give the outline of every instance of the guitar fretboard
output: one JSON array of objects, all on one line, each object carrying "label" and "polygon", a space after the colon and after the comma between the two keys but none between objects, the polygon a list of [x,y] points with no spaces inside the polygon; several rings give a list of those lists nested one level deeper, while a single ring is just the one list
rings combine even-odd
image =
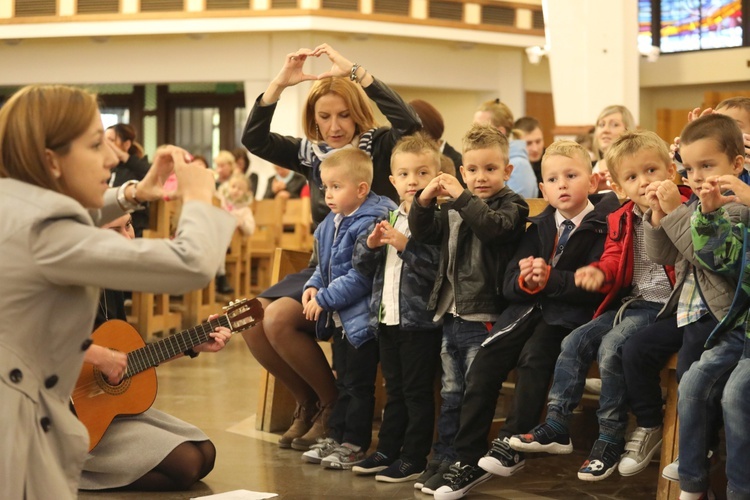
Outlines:
[{"label": "guitar fretboard", "polygon": [[210,338],[209,334],[220,326],[231,329],[230,322],[226,314],[163,339],[127,353],[127,368],[125,377],[130,377],[155,366],[202,343],[207,342]]}]

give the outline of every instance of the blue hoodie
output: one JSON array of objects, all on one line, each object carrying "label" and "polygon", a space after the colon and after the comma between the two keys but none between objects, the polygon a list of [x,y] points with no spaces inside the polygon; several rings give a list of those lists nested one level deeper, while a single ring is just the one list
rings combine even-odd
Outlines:
[{"label": "blue hoodie", "polygon": [[511,140],[509,143],[509,162],[514,167],[510,177],[506,184],[509,187],[515,192],[525,198],[535,198],[539,196],[536,176],[529,160],[525,141],[521,140]]},{"label": "blue hoodie", "polygon": [[319,289],[316,298],[318,303],[327,313],[320,316],[316,325],[316,336],[323,341],[330,338],[335,328],[332,316],[333,311],[338,312],[345,333],[349,341],[354,347],[358,347],[375,337],[374,332],[368,332],[370,296],[373,284],[372,276],[366,277],[354,268],[352,262],[354,248],[358,237],[363,234],[370,234],[376,223],[388,217],[389,211],[397,209],[395,203],[388,198],[370,192],[364,203],[351,215],[343,218],[337,232],[334,221],[336,214],[330,212],[314,232],[319,259],[319,263],[313,275],[305,285],[304,289],[312,287]]}]

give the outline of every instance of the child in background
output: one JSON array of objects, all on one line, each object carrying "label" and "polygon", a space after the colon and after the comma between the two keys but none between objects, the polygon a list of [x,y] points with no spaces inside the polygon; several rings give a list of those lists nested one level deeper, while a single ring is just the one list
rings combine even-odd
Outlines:
[{"label": "child in background", "polygon": [[[715,348],[704,351],[704,345],[711,345],[713,332],[730,310],[736,286],[736,279],[715,273],[698,266],[690,233],[690,222],[697,203],[697,199],[684,206],[675,197],[676,187],[672,182],[653,183],[647,190],[651,209],[644,218],[649,256],[656,262],[675,265],[678,284],[682,283],[677,312],[678,326],[684,326],[682,346],[678,354],[678,374],[685,373],[680,380],[678,406],[679,418],[679,461],[677,466],[683,500],[699,498],[708,491],[708,451],[717,447],[721,414],[720,397],[727,370],[724,352]],[[714,113],[696,119],[687,125],[681,134],[680,154],[693,192],[698,194],[709,177],[720,176],[726,185],[741,183],[738,179],[729,180],[729,176],[738,177],[744,170],[744,147],[742,133],[733,119],[723,115]],[[732,224],[741,221],[746,209],[737,203],[729,203],[724,207]],[[742,342],[742,327],[722,336]],[[669,464],[662,473],[667,479],[674,478],[674,464]],[[735,364],[739,358],[739,353],[734,359]]]},{"label": "child in background", "polygon": [[305,285],[302,297],[303,312],[308,320],[316,322],[316,336],[323,341],[333,337],[333,359],[338,397],[332,408],[323,407],[321,417],[327,424],[327,437],[321,440],[301,456],[303,460],[313,463],[320,463],[324,468],[349,469],[363,460],[370,445],[374,407],[374,385],[378,361],[378,346],[374,331],[369,329],[369,304],[374,281],[360,273],[353,265],[353,250],[358,237],[371,233],[376,223],[388,217],[389,210],[397,208],[392,201],[370,191],[373,174],[372,161],[366,152],[353,148],[345,148],[329,155],[320,165],[321,180],[325,189],[325,201],[331,211],[315,231],[315,244],[319,261],[314,273]]},{"label": "child in background", "polygon": [[[504,305],[498,292],[505,267],[509,261],[523,232],[528,206],[521,196],[512,191],[505,183],[510,177],[513,168],[508,162],[508,142],[504,135],[493,127],[474,125],[463,138],[463,163],[460,170],[468,189],[464,189],[455,177],[445,174],[438,175],[422,190],[416,194],[409,216],[409,227],[415,240],[429,244],[442,244],[438,274],[426,308],[436,311],[435,320],[444,319],[441,352],[443,373],[441,394],[442,403],[437,423],[437,439],[433,448],[433,457],[424,474],[417,479],[415,486],[431,494],[443,480],[443,476],[456,457],[453,441],[458,426],[466,375],[477,352],[488,333],[486,322],[497,320]],[[454,200],[442,203],[439,210],[435,199],[446,195]]]},{"label": "child in background", "polygon": [[[605,298],[603,294],[585,291],[575,285],[574,276],[576,270],[601,258],[606,236],[606,217],[621,206],[614,193],[594,194],[599,179],[592,172],[588,151],[572,141],[557,141],[548,147],[542,161],[543,183],[539,186],[549,205],[539,216],[530,218],[531,224],[504,272],[503,294],[510,303],[493,327],[489,337],[478,351],[468,374],[455,443],[458,460],[446,475],[447,484],[435,491],[435,498],[448,500],[463,497],[474,487],[490,478],[490,473],[508,477],[525,466],[523,454],[512,450],[507,442],[512,435],[528,432],[539,423],[562,340],[575,328],[591,320],[596,306]],[[487,453],[487,440],[500,390],[510,371],[515,368],[518,373],[513,404],[505,424]]]},{"label": "child in background", "polygon": [[[647,326],[669,323],[673,316],[674,306],[666,307],[674,282],[674,268],[651,263],[646,254],[641,216],[650,208],[644,192],[651,182],[672,179],[675,173],[666,144],[654,132],[641,131],[624,134],[609,147],[605,157],[611,177],[611,187],[619,197],[631,200],[608,216],[608,234],[601,260],[576,270],[575,284],[585,290],[607,294],[592,321],[576,329],[563,340],[561,353],[556,363],[553,382],[550,392],[546,421],[527,433],[511,437],[509,443],[513,450],[567,454],[574,450],[568,431],[572,414],[583,396],[585,377],[592,362],[597,359],[603,384],[597,413],[600,433],[589,456],[577,473],[580,480],[593,481],[605,479],[614,471],[624,449],[624,439],[627,426],[626,381],[621,358],[622,346],[630,336]],[[649,443],[647,464],[661,440],[661,421],[656,427],[642,430]],[[639,429],[634,433],[641,439]],[[655,388],[659,390],[658,377]]]},{"label": "child in background", "polygon": [[370,329],[378,335],[381,368],[385,382],[387,400],[379,433],[377,451],[352,468],[354,473],[365,475],[376,474],[375,480],[386,482],[403,482],[415,479],[424,471],[432,441],[434,426],[434,382],[440,354],[441,338],[439,324],[433,321],[434,311],[426,306],[434,283],[439,256],[439,246],[420,243],[410,237],[408,214],[416,192],[425,188],[437,174],[440,165],[438,150],[430,139],[420,133],[404,138],[397,143],[391,157],[391,180],[402,202],[397,210],[391,212],[388,220],[380,222],[369,235],[360,237],[355,248],[354,266],[365,276],[375,276],[370,304]]},{"label": "child in background", "polygon": [[249,178],[238,172],[237,172],[232,175],[228,181],[221,185],[218,191],[218,195],[221,201],[221,206],[236,217],[238,228],[246,235],[251,235],[255,229],[255,223],[252,211],[252,196]]}]

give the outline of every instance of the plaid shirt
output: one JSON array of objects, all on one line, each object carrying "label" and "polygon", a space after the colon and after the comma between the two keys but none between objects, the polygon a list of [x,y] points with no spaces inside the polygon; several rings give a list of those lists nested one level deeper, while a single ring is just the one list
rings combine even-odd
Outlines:
[{"label": "plaid shirt", "polygon": [[677,326],[682,327],[696,321],[704,315],[708,313],[708,309],[701,297],[695,279],[693,266],[690,266],[690,270],[687,275],[683,285],[679,299],[677,310]]},{"label": "plaid shirt", "polygon": [[663,304],[667,302],[672,292],[672,286],[669,278],[665,271],[663,266],[655,263],[648,258],[646,251],[641,209],[634,205],[633,210],[635,216],[633,220],[634,228],[633,237],[634,257],[632,282],[633,286],[632,291],[626,299],[639,298],[648,301]]}]

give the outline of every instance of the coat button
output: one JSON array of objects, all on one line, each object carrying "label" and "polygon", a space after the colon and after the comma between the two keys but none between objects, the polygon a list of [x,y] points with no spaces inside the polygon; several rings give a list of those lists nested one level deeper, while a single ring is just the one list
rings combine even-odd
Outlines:
[{"label": "coat button", "polygon": [[52,388],[57,384],[58,380],[59,380],[57,375],[52,375],[46,379],[45,380],[45,386],[48,390]]},{"label": "coat button", "polygon": [[22,371],[21,370],[16,368],[16,369],[11,370],[10,374],[9,375],[10,380],[15,383],[20,383],[23,377]]},{"label": "coat button", "polygon": [[48,432],[51,426],[51,421],[48,417],[44,417],[40,419],[40,424],[42,428],[45,433]]},{"label": "coat button", "polygon": [[88,338],[82,343],[81,348],[82,351],[86,351],[89,348],[93,341],[91,340],[93,339]]}]

